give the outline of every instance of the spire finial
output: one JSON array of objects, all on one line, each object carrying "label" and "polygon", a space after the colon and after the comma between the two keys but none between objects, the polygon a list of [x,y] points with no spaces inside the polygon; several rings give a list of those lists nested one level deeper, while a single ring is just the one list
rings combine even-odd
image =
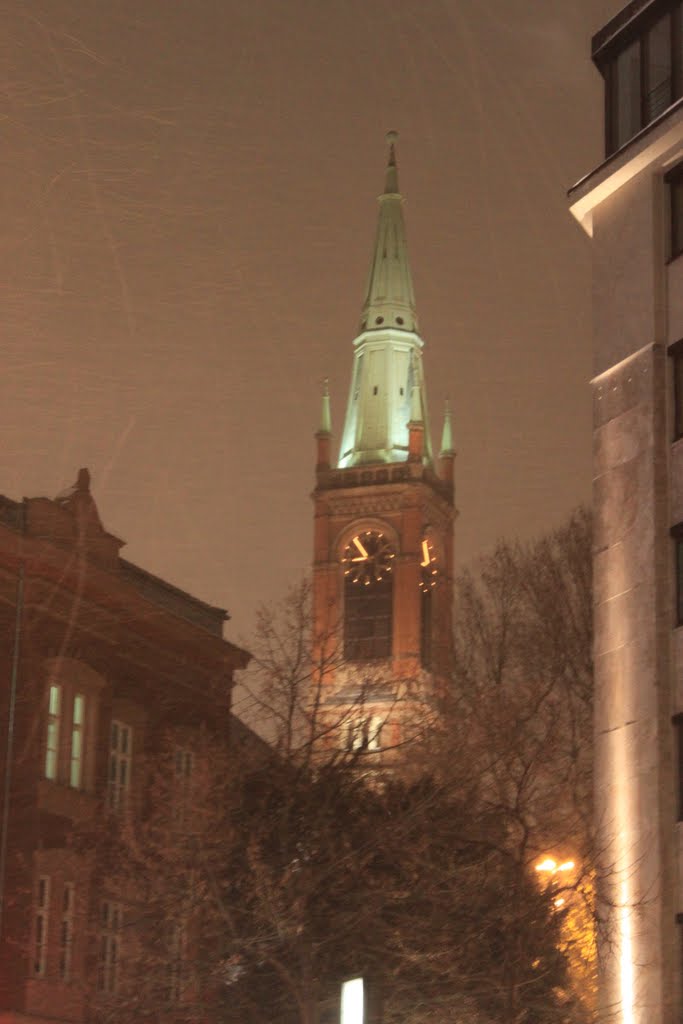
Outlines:
[{"label": "spire finial", "polygon": [[391,130],[386,133],[385,139],[389,147],[389,151],[385,183],[384,194],[398,194],[398,181],[396,160],[395,145],[398,138],[398,131]]}]

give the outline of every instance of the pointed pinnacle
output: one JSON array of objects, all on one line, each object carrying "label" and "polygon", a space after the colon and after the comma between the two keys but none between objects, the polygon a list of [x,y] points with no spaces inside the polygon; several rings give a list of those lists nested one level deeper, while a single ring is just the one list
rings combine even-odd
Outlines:
[{"label": "pointed pinnacle", "polygon": [[398,138],[398,132],[394,131],[389,131],[386,135],[386,141],[389,146],[389,153],[385,181],[384,194],[398,194],[398,179],[395,148],[395,144]]},{"label": "pointed pinnacle", "polygon": [[329,390],[329,381],[327,377],[324,379],[322,400],[321,419],[318,434],[331,434],[331,412]]},{"label": "pointed pinnacle", "polygon": [[423,414],[420,388],[419,384],[413,384],[411,391],[411,399],[410,422],[412,423],[419,424],[423,422]]},{"label": "pointed pinnacle", "polygon": [[440,454],[443,456],[455,456],[455,450],[453,445],[452,426],[450,403],[446,398],[444,414],[444,419]]}]

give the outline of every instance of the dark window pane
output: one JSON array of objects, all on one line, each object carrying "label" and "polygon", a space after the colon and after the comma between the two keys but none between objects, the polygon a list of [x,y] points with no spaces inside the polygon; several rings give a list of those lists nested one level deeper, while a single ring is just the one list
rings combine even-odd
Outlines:
[{"label": "dark window pane", "polygon": [[671,222],[671,257],[673,258],[679,255],[683,252],[683,172],[680,175],[672,179],[669,186],[670,194]]},{"label": "dark window pane", "polygon": [[640,41],[636,40],[616,57],[611,70],[611,102],[612,148],[616,150],[622,146],[641,129]]},{"label": "dark window pane", "polygon": [[683,625],[683,538],[677,536],[676,541],[677,591],[677,625]]},{"label": "dark window pane", "polygon": [[345,604],[344,655],[346,660],[369,660],[390,657],[392,642],[392,621],[393,587],[392,578],[388,577],[378,582],[376,581],[367,586],[345,578]]},{"label": "dark window pane", "polygon": [[674,440],[683,437],[683,352],[677,352],[673,357],[674,391]]},{"label": "dark window pane", "polygon": [[645,123],[652,121],[670,105],[672,100],[671,32],[671,16],[667,14],[654,24],[645,38],[646,66],[644,106],[644,115]]},{"label": "dark window pane", "polygon": [[422,591],[421,600],[421,660],[422,666],[426,669],[430,669],[432,665],[432,591]]},{"label": "dark window pane", "polygon": [[683,93],[683,33],[682,29],[683,25],[683,7],[679,4],[674,10],[671,16],[672,20],[673,54],[673,77],[674,81],[673,90],[673,99],[679,99]]}]

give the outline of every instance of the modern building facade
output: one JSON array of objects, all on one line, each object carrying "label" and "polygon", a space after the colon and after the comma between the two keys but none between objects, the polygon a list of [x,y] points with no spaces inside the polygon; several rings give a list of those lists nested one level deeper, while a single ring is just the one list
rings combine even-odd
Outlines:
[{"label": "modern building facade", "polygon": [[93,852],[73,841],[83,824],[97,837],[97,824],[126,815],[145,798],[151,754],[167,749],[171,791],[183,800],[190,790],[194,763],[206,731],[236,743],[247,731],[229,715],[234,670],[247,664],[248,655],[222,638],[226,612],[202,602],[121,558],[122,542],[103,528],[90,488],[88,471],[82,469],[75,486],[55,500],[37,498],[16,502],[0,496],[0,720],[2,724],[2,816],[0,838],[0,1023],[13,1024],[93,1021],[93,1002],[116,992],[130,921],[116,880],[95,872]]},{"label": "modern building facade", "polygon": [[450,670],[454,518],[453,451],[450,414],[447,408],[439,457],[432,449],[422,355],[424,343],[420,334],[406,241],[402,196],[399,192],[394,133],[388,133],[389,155],[367,288],[355,341],[351,385],[338,458],[333,459],[329,396],[325,393],[317,445],[314,534],[314,615],[320,671],[318,697],[339,724],[339,741],[351,749],[377,753],[402,744],[408,723],[436,696]]},{"label": "modern building facade", "polygon": [[680,0],[634,0],[611,20],[592,40],[592,58],[605,79],[606,159],[570,191],[571,211],[592,239],[594,343],[594,497],[595,751],[597,839],[600,868],[600,1020],[624,1024],[678,1024],[683,1018],[683,884],[683,418],[683,6]]}]

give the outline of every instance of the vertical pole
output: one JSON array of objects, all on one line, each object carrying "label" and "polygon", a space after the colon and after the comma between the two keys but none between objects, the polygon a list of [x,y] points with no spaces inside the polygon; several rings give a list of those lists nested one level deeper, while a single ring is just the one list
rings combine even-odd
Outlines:
[{"label": "vertical pole", "polygon": [[24,586],[24,565],[22,562],[19,569],[16,606],[15,624],[7,730],[7,744],[5,764],[2,822],[0,832],[0,936],[2,935],[3,917],[5,901],[5,882],[9,819],[10,788],[12,767],[16,700],[19,663]]}]

